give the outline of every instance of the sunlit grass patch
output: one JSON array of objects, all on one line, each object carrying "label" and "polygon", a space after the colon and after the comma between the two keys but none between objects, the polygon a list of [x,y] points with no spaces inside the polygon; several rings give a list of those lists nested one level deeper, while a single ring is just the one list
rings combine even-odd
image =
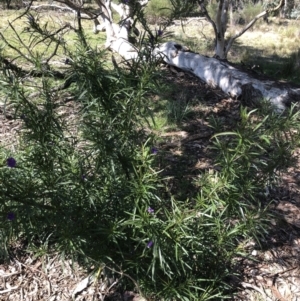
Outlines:
[{"label": "sunlit grass patch", "polygon": [[279,26],[277,29],[277,30],[281,37],[291,39],[298,39],[300,36],[299,21],[288,21],[288,24]]},{"label": "sunlit grass patch", "polygon": [[[247,24],[254,19],[257,15],[263,11],[264,11],[264,9],[263,5],[259,2],[255,4],[248,2],[250,3],[245,4],[243,9],[241,13],[241,16],[244,20],[244,24]],[[264,22],[263,21],[261,18],[258,23]]]},{"label": "sunlit grass patch", "polygon": [[[25,15],[21,18],[16,18],[18,17],[17,13],[12,13],[7,16],[3,16],[1,32],[7,39],[7,41],[24,55],[23,60],[30,56],[30,50],[41,56],[41,60],[46,59],[54,52],[56,45],[49,43],[49,45],[46,49],[43,44],[36,39],[36,33],[33,33],[29,26],[30,19],[29,15]],[[61,40],[61,47],[58,48],[56,52],[56,56],[61,58],[67,54],[64,52],[65,47],[75,49],[78,43],[78,36],[74,31],[78,26],[75,18],[72,13],[60,13],[54,12],[50,14],[43,12],[40,13],[32,12],[31,15],[40,28],[47,31],[50,34],[57,32],[57,34],[52,36],[57,40]],[[93,22],[86,20],[82,20],[82,26],[86,33],[86,37],[89,41],[91,47],[97,47],[100,45],[104,44],[105,38],[105,33],[93,34],[92,29]],[[7,46],[3,50],[4,55],[8,57],[21,57],[18,53],[10,48],[6,52]],[[60,31],[61,27],[65,27],[64,31]],[[34,48],[33,50],[29,49]]]},{"label": "sunlit grass patch", "polygon": [[168,0],[154,0],[149,2],[149,3],[146,7],[145,11],[148,21],[152,24],[154,24],[160,21],[164,18],[168,18],[171,16],[172,10],[171,2]]}]

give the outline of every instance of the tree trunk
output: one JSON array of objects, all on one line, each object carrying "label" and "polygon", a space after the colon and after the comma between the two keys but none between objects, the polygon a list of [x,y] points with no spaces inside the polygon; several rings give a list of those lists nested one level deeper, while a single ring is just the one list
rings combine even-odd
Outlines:
[{"label": "tree trunk", "polygon": [[175,42],[167,42],[155,50],[156,55],[160,55],[167,64],[172,65],[184,70],[191,72],[212,87],[218,87],[233,98],[237,98],[246,103],[256,104],[260,101],[267,100],[273,105],[276,111],[281,112],[293,102],[300,100],[300,88],[286,83],[280,83],[273,80],[259,78],[259,77],[238,69],[226,62],[217,59],[204,56],[190,51],[183,46]]},{"label": "tree trunk", "polygon": [[[138,55],[138,50],[133,44],[129,42],[129,33],[131,29],[133,22],[131,16],[131,12],[130,8],[127,4],[121,3],[117,5],[111,2],[111,0],[95,0],[103,12],[102,17],[103,18],[106,32],[106,42],[105,47],[110,49],[114,52],[119,53],[123,58],[128,59],[136,59]],[[111,7],[120,15],[121,21],[117,24],[113,23]]]},{"label": "tree trunk", "polygon": [[275,12],[281,8],[286,0],[280,0],[280,2],[277,6],[272,9],[266,10],[257,15],[257,16],[241,29],[238,33],[226,40],[225,36],[228,23],[228,11],[229,5],[231,1],[227,0],[219,0],[219,4],[218,4],[216,20],[214,22],[211,18],[206,8],[207,4],[205,0],[198,0],[198,3],[203,15],[205,16],[207,20],[212,26],[214,31],[215,37],[215,57],[222,59],[226,59],[229,51],[233,45],[234,41],[242,35],[254,25],[258,19],[268,16],[270,13]]},{"label": "tree trunk", "polygon": [[220,0],[219,2],[216,20],[216,25],[217,33],[216,42],[215,53],[216,57],[218,57],[222,59],[226,58],[227,55],[226,50],[225,35],[227,28],[228,18],[228,14],[229,0]]}]

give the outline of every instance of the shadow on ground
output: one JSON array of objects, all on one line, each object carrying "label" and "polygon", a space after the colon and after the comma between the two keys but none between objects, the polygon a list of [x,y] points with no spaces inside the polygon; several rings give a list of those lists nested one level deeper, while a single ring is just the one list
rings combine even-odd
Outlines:
[{"label": "shadow on ground", "polygon": [[[300,295],[300,214],[300,149],[294,152],[295,165],[279,176],[277,185],[269,188],[268,197],[264,201],[264,206],[270,202],[269,209],[274,217],[271,221],[271,227],[265,235],[247,246],[248,255],[236,259],[236,275],[227,281],[237,288],[235,300],[253,300],[253,298],[264,298],[261,300],[297,300]],[[193,199],[199,192],[199,188],[195,183],[194,179],[205,172],[219,168],[213,165],[215,155],[209,147],[213,134],[230,130],[240,118],[240,102],[229,98],[221,91],[217,89],[212,89],[191,74],[167,70],[165,76],[166,80],[174,87],[168,98],[168,102],[178,102],[183,101],[191,107],[192,111],[188,118],[182,118],[176,125],[178,130],[160,134],[165,138],[158,142],[159,153],[157,158],[161,167],[171,194],[180,200]],[[264,64],[273,64],[273,57]],[[184,100],[180,95],[185,95]]]},{"label": "shadow on ground", "polygon": [[264,50],[249,46],[240,44],[238,41],[234,45],[233,52],[238,53],[250,53],[251,55],[245,57],[245,60],[237,63],[239,63],[245,68],[257,75],[269,77],[279,80],[286,81],[293,83],[298,84],[300,83],[300,51],[295,51],[284,57],[277,55],[276,53],[270,56],[264,54]]}]

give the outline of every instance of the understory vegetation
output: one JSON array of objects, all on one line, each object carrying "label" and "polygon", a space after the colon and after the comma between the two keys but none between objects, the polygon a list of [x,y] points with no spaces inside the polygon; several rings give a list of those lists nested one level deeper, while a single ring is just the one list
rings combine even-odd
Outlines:
[{"label": "understory vegetation", "polygon": [[[294,105],[280,116],[274,112],[267,100],[257,109],[240,106],[239,114],[228,126],[221,117],[196,112],[195,107],[204,106],[203,95],[197,95],[192,101],[186,99],[176,102],[171,98],[176,86],[167,86],[165,76],[167,71],[161,70],[161,62],[151,56],[151,46],[142,52],[136,62],[111,63],[111,54],[90,42],[83,28],[72,33],[76,43],[64,43],[53,28],[37,26],[36,15],[26,14],[27,30],[20,32],[12,25],[7,29],[16,34],[13,42],[3,33],[0,63],[1,106],[21,123],[17,144],[0,144],[0,257],[2,262],[10,257],[10,247],[20,241],[37,257],[56,252],[85,266],[94,266],[94,271],[119,278],[116,290],[135,290],[149,300],[198,300],[221,299],[235,292],[228,280],[233,274],[232,267],[236,259],[247,255],[243,247],[249,239],[254,239],[257,244],[268,231],[272,217],[268,209],[271,202],[267,192],[279,180],[281,173],[293,163],[293,151],[299,144],[299,108]],[[176,172],[170,175],[164,172],[168,167],[166,151],[160,147],[162,138],[157,132],[180,130],[182,125],[189,120],[202,118],[210,131],[205,152],[211,163],[211,169],[195,170],[188,180],[188,188],[178,184],[170,186],[170,182],[183,181],[185,166],[175,166]],[[51,52],[65,62],[57,74],[47,65]],[[4,58],[16,52],[14,63],[21,62],[22,69],[12,68]],[[36,73],[23,73],[30,66]],[[181,153],[182,158],[189,157],[189,153]],[[291,71],[282,69],[283,76]],[[142,43],[150,43],[145,36]],[[37,46],[45,51],[35,51]]]}]

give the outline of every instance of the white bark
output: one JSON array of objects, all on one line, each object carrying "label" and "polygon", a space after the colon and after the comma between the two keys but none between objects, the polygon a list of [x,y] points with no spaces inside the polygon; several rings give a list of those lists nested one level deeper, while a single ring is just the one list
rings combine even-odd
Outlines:
[{"label": "white bark", "polygon": [[227,28],[228,18],[228,14],[229,0],[220,0],[217,13],[216,22],[217,35],[216,40],[216,47],[215,52],[216,56],[221,57],[219,58],[224,58],[225,54],[226,46],[225,39],[225,35]]},{"label": "white bark", "polygon": [[136,59],[138,56],[138,49],[132,44],[128,41],[129,37],[129,32],[131,24],[132,23],[128,20],[129,21],[124,21],[121,26],[116,25],[119,27],[114,31],[116,32],[115,39],[111,40],[109,45],[108,47],[113,51],[120,54],[121,56],[127,60],[132,59]]},{"label": "white bark", "polygon": [[[279,85],[275,81],[258,79],[248,74],[237,69],[225,62],[188,51],[186,48],[175,42],[167,42],[155,49],[154,54],[157,58],[161,57],[168,64],[193,73],[202,80],[213,87],[219,87],[223,91],[232,97],[247,101],[254,101],[269,100],[274,106],[279,113],[286,108],[286,104],[295,100],[295,97],[300,99],[300,88],[292,88],[286,85]],[[137,48],[129,42],[129,34],[132,24],[130,8],[125,4],[114,5],[110,0],[95,0],[101,9],[107,35],[106,46],[126,59],[136,59],[139,53]],[[260,14],[226,44],[224,39],[228,20],[227,16],[228,12],[229,0],[219,0],[219,9],[216,24],[211,20],[207,12],[203,1],[199,1],[204,11],[207,18],[212,25],[217,36],[217,51],[220,51],[221,56],[226,55],[234,40],[241,35],[253,25],[257,20],[268,12],[264,12]],[[120,24],[113,24],[112,19],[111,5],[119,13],[122,18]],[[56,0],[68,4],[69,0]]]},{"label": "white bark", "polygon": [[[104,23],[106,31],[107,39],[105,46],[113,51],[118,53],[127,60],[130,59],[136,59],[138,56],[138,50],[134,45],[129,42],[129,33],[134,20],[131,17],[131,12],[129,6],[123,3],[117,5],[113,3],[109,0],[102,0],[102,7],[105,7],[106,12],[104,18],[106,18]],[[116,24],[112,23],[112,17],[111,7],[120,15],[121,19],[120,23]],[[143,1],[143,6],[147,1]]]},{"label": "white bark", "polygon": [[124,20],[130,16],[130,9],[128,5],[122,3],[118,4],[118,5],[112,2],[111,5],[111,6],[119,15],[122,21],[123,20]]},{"label": "white bark", "polygon": [[237,69],[227,63],[214,58],[210,58],[202,55],[185,50],[186,48],[175,42],[168,42],[163,44],[155,51],[156,55],[161,55],[166,63],[187,71],[191,72],[205,82],[214,87],[218,87],[224,92],[234,98],[240,98],[246,101],[260,101],[264,99],[269,101],[275,108],[279,112],[283,111],[286,107],[286,105],[297,98],[300,99],[300,88],[292,88],[287,85],[279,84],[274,81],[257,79],[244,72]]},{"label": "white bark", "polygon": [[272,12],[279,10],[283,5],[285,0],[281,0],[279,4],[275,8],[268,10],[266,10],[260,13],[243,28],[236,34],[226,41],[225,37],[228,21],[228,10],[230,2],[229,0],[220,0],[218,6],[217,14],[215,22],[212,20],[206,8],[207,3],[203,0],[197,0],[202,12],[208,21],[212,26],[214,30],[215,36],[215,56],[222,59],[226,59],[229,51],[231,48],[234,41],[242,35],[248,30],[255,24],[257,20],[267,15]]}]

